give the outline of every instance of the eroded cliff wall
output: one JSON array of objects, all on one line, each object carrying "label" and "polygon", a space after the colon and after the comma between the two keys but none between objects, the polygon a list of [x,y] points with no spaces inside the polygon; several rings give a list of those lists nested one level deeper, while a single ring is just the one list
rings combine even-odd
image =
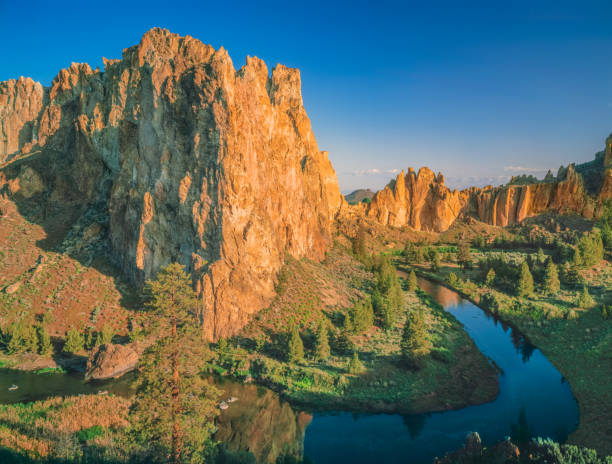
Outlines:
[{"label": "eroded cliff wall", "polygon": [[[153,276],[159,267],[176,260],[183,264],[195,275],[195,284],[202,297],[202,315],[207,336],[211,338],[233,334],[274,297],[274,282],[287,252],[297,257],[322,258],[329,244],[332,221],[343,203],[334,171],[325,152],[319,150],[303,105],[299,71],[279,65],[270,72],[262,60],[248,57],[246,65],[237,71],[224,48],[216,50],[191,37],[183,37],[157,28],[145,34],[139,44],[125,50],[121,60],[105,60],[105,71],[93,70],[86,64],[74,64],[59,73],[47,90],[27,79],[0,84],[0,124],[6,147],[0,151],[0,163],[6,161],[0,185],[9,196],[61,201],[68,195],[84,203],[104,201],[108,207],[111,251],[124,272],[137,284]],[[69,172],[56,175],[35,170],[30,166],[14,167],[12,161],[27,151],[34,157],[62,158]],[[35,191],[26,187],[33,176],[41,186]]]}]

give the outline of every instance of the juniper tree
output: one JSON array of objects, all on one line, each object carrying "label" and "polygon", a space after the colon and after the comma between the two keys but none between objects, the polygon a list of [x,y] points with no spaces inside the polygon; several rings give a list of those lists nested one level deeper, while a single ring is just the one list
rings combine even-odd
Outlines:
[{"label": "juniper tree", "polygon": [[487,273],[485,279],[485,284],[490,287],[494,283],[496,275],[494,268],[491,267]]},{"label": "juniper tree", "polygon": [[302,340],[296,326],[294,326],[290,334],[287,349],[287,357],[288,361],[293,363],[297,363],[303,360],[304,356],[304,349]]},{"label": "juniper tree", "polygon": [[66,340],[63,349],[64,352],[71,353],[76,353],[80,352],[84,350],[84,337],[82,333],[76,329],[72,327],[68,331],[66,335]]},{"label": "juniper tree", "polygon": [[38,328],[38,338],[39,342],[38,349],[38,353],[43,356],[47,356],[51,354],[53,350],[49,334],[45,327],[41,325]]},{"label": "juniper tree", "polygon": [[594,306],[595,304],[595,300],[591,297],[589,293],[588,288],[585,284],[582,291],[580,294],[577,299],[577,305],[581,308],[588,309]]},{"label": "juniper tree", "polygon": [[111,326],[107,324],[104,324],[101,331],[98,332],[96,340],[96,345],[108,344],[112,343],[112,340],[114,336],[114,332]]},{"label": "juniper tree", "polygon": [[553,263],[552,258],[548,260],[545,271],[544,286],[544,291],[546,294],[553,295],[560,291],[560,284],[557,266]]},{"label": "juniper tree", "polygon": [[528,265],[526,261],[523,261],[522,266],[521,264],[520,274],[516,289],[516,292],[519,297],[525,297],[529,296],[533,293],[534,287],[534,283],[533,278]]},{"label": "juniper tree", "polygon": [[357,351],[353,351],[353,356],[351,359],[349,363],[348,368],[349,373],[353,374],[357,374],[361,373],[364,369],[364,365],[363,364],[359,359]]},{"label": "juniper tree", "polygon": [[356,235],[353,239],[352,245],[353,251],[356,257],[363,258],[366,254],[366,246],[365,242],[366,240],[365,236],[366,236],[364,225],[360,225]]},{"label": "juniper tree", "polygon": [[328,334],[328,330],[325,324],[321,323],[318,329],[316,337],[315,346],[315,358],[318,360],[327,360],[330,356],[330,350]]},{"label": "juniper tree", "polygon": [[438,272],[441,266],[439,254],[435,249],[432,253],[431,264],[431,268],[432,272]]},{"label": "juniper tree", "polygon": [[431,349],[431,343],[427,337],[427,332],[423,310],[412,310],[408,315],[405,323],[400,344],[401,352],[402,357],[405,363],[411,367],[416,368],[420,367],[424,356],[428,355]]},{"label": "juniper tree", "polygon": [[416,275],[413,269],[411,271],[408,278],[408,290],[412,292],[415,292],[418,286],[418,283]]},{"label": "juniper tree", "polygon": [[457,261],[461,266],[462,268],[466,269],[471,267],[472,261],[471,255],[470,244],[466,239],[462,239],[459,244],[457,252]]},{"label": "juniper tree", "polygon": [[212,420],[217,413],[216,402],[218,391],[201,375],[210,356],[207,345],[203,342],[199,323],[198,300],[191,286],[191,279],[177,262],[160,269],[155,280],[146,282],[145,291],[147,301],[146,306],[151,313],[150,337],[156,341],[145,352],[139,364],[139,373],[135,398],[131,411],[133,438],[148,447],[152,460],[176,463],[183,462],[200,463],[205,461],[214,428]]},{"label": "juniper tree", "polygon": [[368,330],[373,325],[374,317],[372,303],[369,299],[360,301],[351,309],[350,314],[351,327],[354,333],[362,333]]}]

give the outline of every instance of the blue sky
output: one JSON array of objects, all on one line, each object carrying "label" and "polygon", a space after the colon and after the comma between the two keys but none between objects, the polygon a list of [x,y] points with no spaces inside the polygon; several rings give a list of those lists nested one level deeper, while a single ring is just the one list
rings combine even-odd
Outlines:
[{"label": "blue sky", "polygon": [[547,169],[591,159],[612,129],[612,1],[403,2],[219,2],[70,2],[19,2],[0,0],[0,81],[25,75],[48,85],[58,70],[75,61],[102,67],[101,57],[120,58],[122,49],[137,43],[144,32],[156,25],[184,35],[188,34],[216,47],[225,46],[238,68],[249,54],[265,59],[270,68],[278,62],[301,69],[304,101],[321,149],[328,150],[344,192],[360,187],[381,188],[397,170],[425,165],[444,173],[451,186],[504,182],[509,175],[526,172],[541,176]]}]

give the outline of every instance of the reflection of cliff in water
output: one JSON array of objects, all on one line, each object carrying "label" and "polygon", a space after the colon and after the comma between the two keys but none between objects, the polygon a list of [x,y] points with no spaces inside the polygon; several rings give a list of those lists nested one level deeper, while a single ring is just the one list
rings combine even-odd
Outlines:
[{"label": "reflection of cliff in water", "polygon": [[302,458],[305,430],[313,417],[306,413],[294,411],[288,403],[281,400],[277,394],[269,390],[252,385],[244,385],[231,382],[224,383],[218,385],[223,392],[222,398],[237,398],[227,409],[222,411],[218,417],[215,439],[223,443],[225,448],[230,452],[251,453],[257,462],[266,463],[275,462],[279,456],[292,456],[298,458]]}]

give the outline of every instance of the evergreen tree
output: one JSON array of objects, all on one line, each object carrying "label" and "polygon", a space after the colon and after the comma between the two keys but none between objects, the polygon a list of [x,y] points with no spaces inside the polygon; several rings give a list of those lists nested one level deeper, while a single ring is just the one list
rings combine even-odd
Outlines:
[{"label": "evergreen tree", "polygon": [[304,355],[304,349],[302,340],[296,326],[295,325],[290,334],[288,343],[287,352],[287,358],[289,362],[294,363],[298,363],[303,361]]},{"label": "evergreen tree", "polygon": [[487,273],[486,276],[485,280],[485,284],[490,287],[492,286],[495,280],[496,274],[494,268],[491,267]]},{"label": "evergreen tree", "polygon": [[191,279],[177,262],[162,268],[154,281],[147,281],[145,288],[147,299],[146,305],[152,314],[151,337],[157,341],[147,349],[140,361],[136,395],[131,411],[132,434],[135,441],[146,445],[154,459],[177,464],[182,462],[203,463],[211,449],[211,438],[214,428],[213,419],[217,412],[216,403],[218,392],[202,375],[207,361],[211,358],[207,345],[203,342],[199,322],[198,300],[191,286]]},{"label": "evergreen tree", "polygon": [[537,253],[537,260],[538,264],[543,264],[546,258],[542,248],[538,248]]},{"label": "evergreen tree", "polygon": [[361,258],[366,256],[366,240],[365,236],[366,236],[364,225],[360,225],[357,233],[353,240],[352,244],[353,252],[357,257]]},{"label": "evergreen tree", "polygon": [[418,287],[418,283],[416,274],[415,274],[414,270],[411,270],[408,279],[408,290],[411,292],[415,292]]},{"label": "evergreen tree", "polygon": [[92,349],[96,346],[96,333],[92,328],[88,328],[85,330],[84,337],[84,345],[86,350],[90,350]]},{"label": "evergreen tree", "polygon": [[374,321],[374,315],[371,301],[369,299],[358,302],[350,311],[351,328],[354,333],[360,334],[370,329]]},{"label": "evergreen tree", "polygon": [[51,342],[48,332],[45,327],[41,325],[38,328],[38,338],[39,340],[38,353],[43,356],[48,356],[53,353],[53,348]]},{"label": "evergreen tree", "polygon": [[450,272],[447,278],[447,283],[448,281],[449,285],[453,287],[454,286],[458,283],[458,279],[456,274],[454,272]]},{"label": "evergreen tree", "polygon": [[64,352],[69,353],[76,353],[80,352],[84,350],[84,338],[82,333],[76,329],[72,327],[68,331],[66,335],[66,340],[63,349]]},{"label": "evergreen tree", "polygon": [[26,341],[25,328],[22,323],[14,323],[8,330],[8,342],[6,347],[8,354],[15,354],[24,352],[26,349]]},{"label": "evergreen tree", "polygon": [[516,288],[516,292],[519,297],[525,297],[529,296],[533,293],[534,287],[534,283],[533,278],[528,265],[524,260],[521,266],[519,280]]},{"label": "evergreen tree", "polygon": [[344,355],[350,353],[354,349],[354,344],[351,339],[349,331],[345,328],[338,333],[334,340],[334,350],[339,354]]},{"label": "evergreen tree", "polygon": [[574,265],[578,267],[590,267],[599,263],[603,258],[603,243],[599,229],[594,229],[593,232],[583,234],[577,243],[574,255]]},{"label": "evergreen tree", "polygon": [[577,306],[581,308],[588,309],[594,306],[595,304],[595,300],[591,297],[589,293],[588,288],[585,284],[582,291],[577,299]]},{"label": "evergreen tree", "polygon": [[416,368],[420,367],[424,356],[428,355],[431,349],[431,343],[427,337],[427,331],[425,323],[423,311],[419,310],[415,311],[413,310],[408,315],[403,331],[402,338],[400,344],[402,359],[411,367]]},{"label": "evergreen tree", "polygon": [[110,344],[111,343],[114,336],[114,332],[111,326],[107,324],[104,324],[101,331],[98,334],[96,340],[96,345]]},{"label": "evergreen tree", "polygon": [[466,269],[471,268],[472,262],[471,252],[470,247],[470,243],[466,239],[462,239],[459,244],[457,252],[457,261],[461,266],[462,268]]},{"label": "evergreen tree", "polygon": [[330,356],[330,349],[328,335],[328,330],[325,324],[321,323],[318,329],[316,337],[315,346],[315,358],[318,360],[327,360]]},{"label": "evergreen tree", "polygon": [[545,271],[544,286],[544,291],[546,294],[553,295],[560,291],[560,284],[557,267],[552,260],[552,258],[550,258],[547,263]]},{"label": "evergreen tree", "polygon": [[440,259],[438,252],[434,249],[432,253],[431,264],[431,268],[432,272],[438,272],[441,266]]},{"label": "evergreen tree", "polygon": [[25,346],[25,351],[33,353],[37,353],[38,349],[39,341],[37,332],[36,327],[32,326],[26,326],[24,332],[25,340],[24,338]]},{"label": "evergreen tree", "polygon": [[357,351],[353,351],[353,356],[349,363],[348,368],[349,373],[353,374],[357,374],[361,373],[364,369],[363,363],[360,361],[358,356]]}]

